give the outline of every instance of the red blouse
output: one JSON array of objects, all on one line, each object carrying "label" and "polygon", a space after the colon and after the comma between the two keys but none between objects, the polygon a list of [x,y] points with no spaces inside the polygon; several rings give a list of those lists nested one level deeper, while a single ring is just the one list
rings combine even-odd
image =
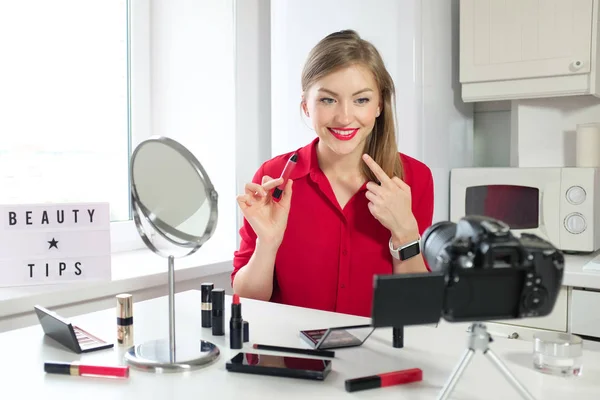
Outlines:
[{"label": "red blouse", "polygon": [[[316,150],[317,138],[310,144],[298,150],[298,162],[290,178],[294,180],[291,206],[286,231],[276,256],[274,275],[274,286],[271,301],[290,305],[370,317],[374,274],[393,274],[393,260],[388,247],[390,232],[371,215],[367,205],[366,184],[350,199],[344,209],[340,208],[327,177],[319,168]],[[404,181],[411,187],[412,201],[412,211],[418,223],[420,235],[432,224],[434,187],[433,179],[430,169],[423,163],[399,152],[404,171]],[[240,232],[241,240],[240,248],[234,252],[232,283],[237,272],[247,264],[255,248],[256,234],[245,218]],[[254,175],[253,182],[260,183],[263,175],[279,177],[292,152],[275,157],[264,163]]]}]

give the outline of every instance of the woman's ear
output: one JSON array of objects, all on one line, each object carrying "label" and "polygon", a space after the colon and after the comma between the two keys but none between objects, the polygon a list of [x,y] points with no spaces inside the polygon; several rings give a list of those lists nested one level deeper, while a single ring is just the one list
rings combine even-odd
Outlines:
[{"label": "woman's ear", "polygon": [[306,102],[303,97],[301,104],[302,108],[302,109],[306,116],[310,118],[308,110],[306,103]]}]

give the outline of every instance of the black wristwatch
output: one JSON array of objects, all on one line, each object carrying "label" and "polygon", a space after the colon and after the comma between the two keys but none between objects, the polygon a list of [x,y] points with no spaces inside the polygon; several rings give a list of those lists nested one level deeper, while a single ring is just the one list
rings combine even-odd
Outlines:
[{"label": "black wristwatch", "polygon": [[389,245],[389,249],[391,254],[394,258],[398,260],[403,261],[407,260],[419,254],[420,254],[420,237],[416,240],[406,244],[401,245],[397,248],[393,247],[392,239],[390,236]]}]

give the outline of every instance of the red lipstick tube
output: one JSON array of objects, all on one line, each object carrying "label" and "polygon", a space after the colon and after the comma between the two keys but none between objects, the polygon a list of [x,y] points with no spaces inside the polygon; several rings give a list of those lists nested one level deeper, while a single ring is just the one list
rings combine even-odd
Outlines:
[{"label": "red lipstick tube", "polygon": [[44,362],[44,371],[48,373],[77,376],[93,376],[115,378],[129,378],[129,366],[110,366],[88,365],[83,365],[78,362],[69,363],[55,362]]},{"label": "red lipstick tube", "polygon": [[243,346],[243,322],[241,306],[240,300],[238,295],[234,293],[231,307],[230,330],[230,349],[241,349]]},{"label": "red lipstick tube", "polygon": [[276,187],[273,192],[272,196],[277,202],[280,198],[286,185],[290,175],[295,167],[297,163],[297,155],[295,152],[290,158],[286,164],[282,173],[281,177],[284,179],[283,183]]},{"label": "red lipstick tube", "polygon": [[345,380],[345,388],[347,392],[352,392],[370,389],[378,388],[410,383],[420,381],[422,380],[423,376],[422,369],[417,368],[403,370],[358,378]]}]

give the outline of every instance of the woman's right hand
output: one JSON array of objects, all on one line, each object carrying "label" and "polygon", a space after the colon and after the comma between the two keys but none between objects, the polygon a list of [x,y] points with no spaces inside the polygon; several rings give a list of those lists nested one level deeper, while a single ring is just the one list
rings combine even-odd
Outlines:
[{"label": "woman's right hand", "polygon": [[283,178],[274,179],[266,175],[262,179],[262,185],[254,183],[249,183],[245,185],[245,194],[237,196],[237,201],[240,208],[245,217],[257,235],[261,242],[275,246],[279,246],[282,240],[287,224],[291,201],[293,181],[289,178],[279,202],[274,201],[271,195],[271,190],[283,183]]}]

